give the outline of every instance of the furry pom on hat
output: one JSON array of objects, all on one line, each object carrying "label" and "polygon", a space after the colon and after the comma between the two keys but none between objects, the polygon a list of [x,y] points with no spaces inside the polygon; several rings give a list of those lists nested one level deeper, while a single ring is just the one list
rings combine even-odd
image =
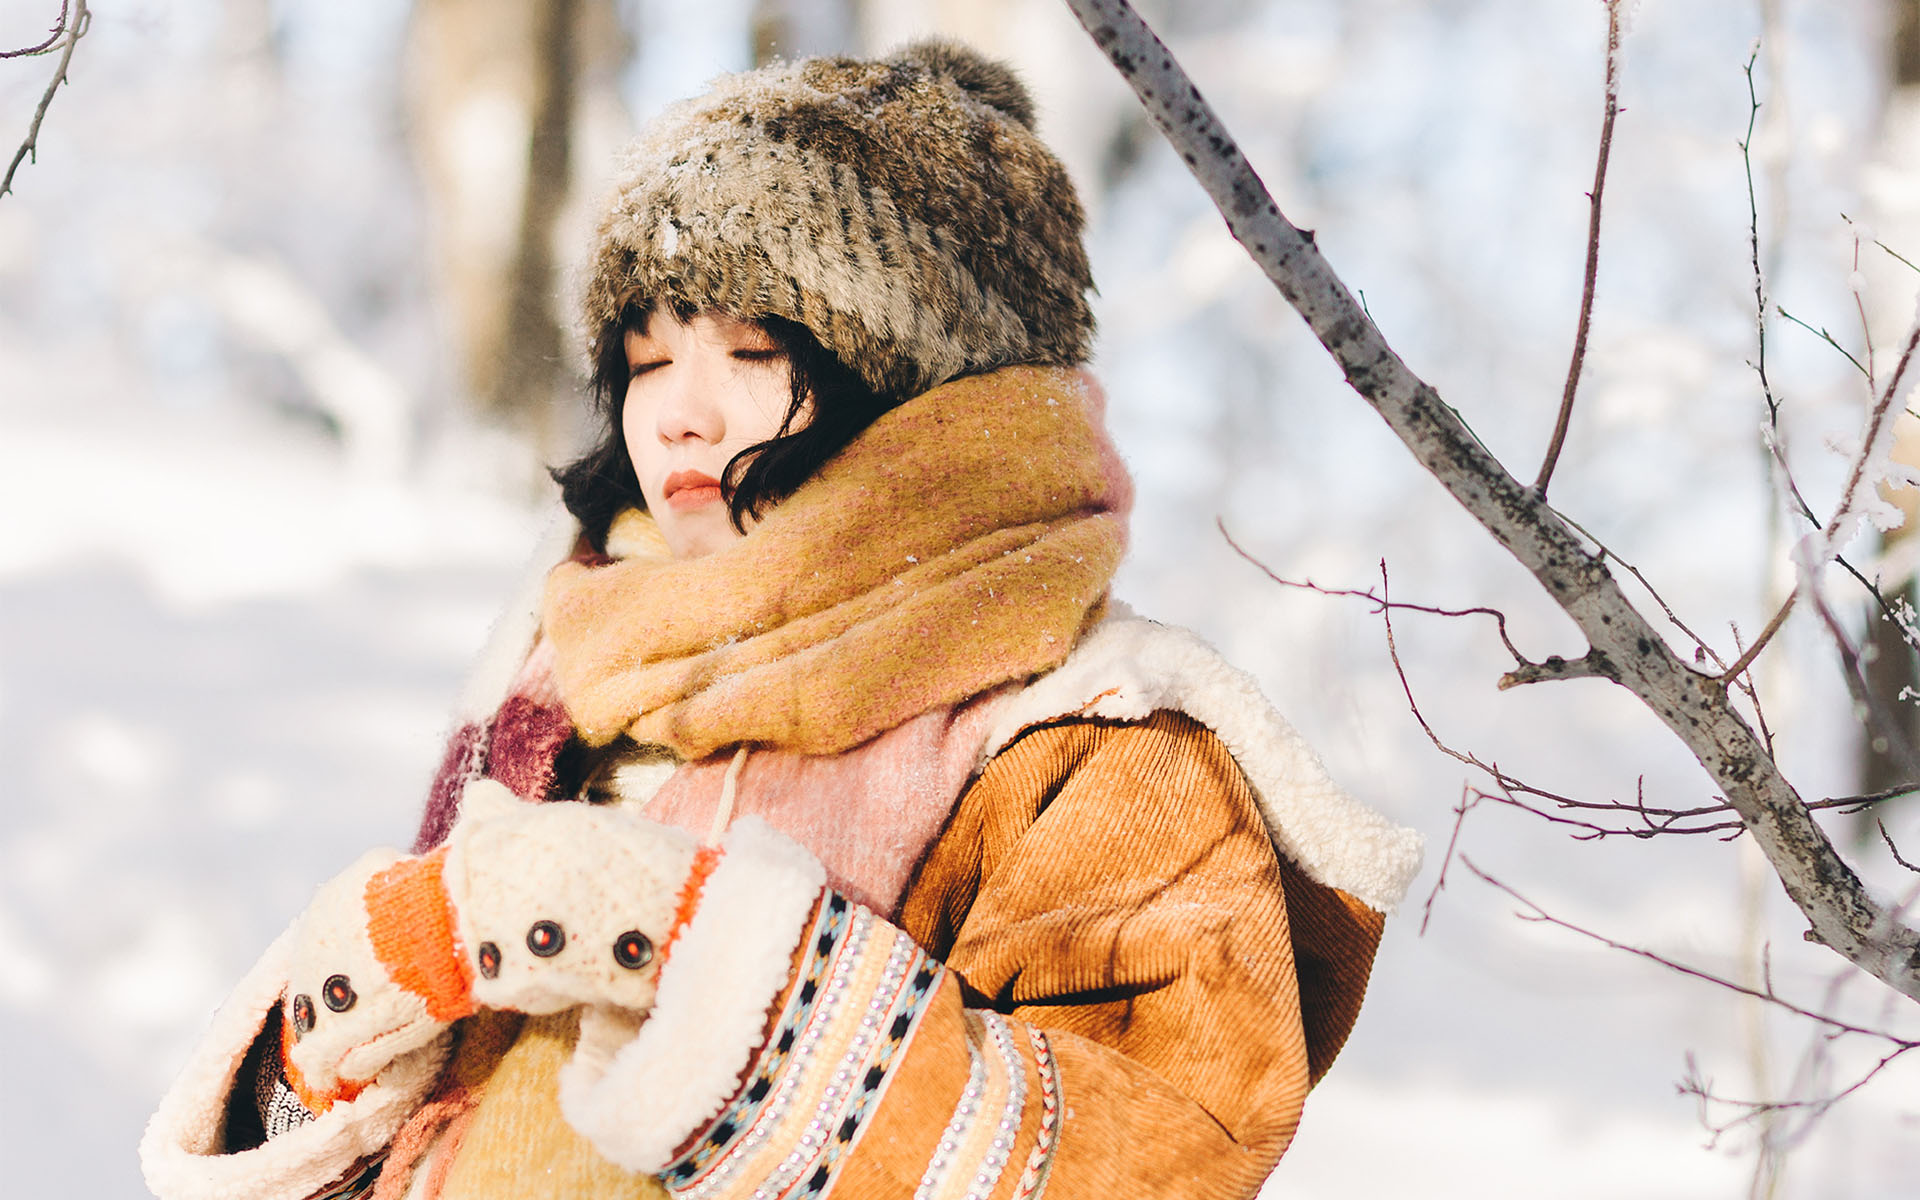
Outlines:
[{"label": "furry pom on hat", "polygon": [[798,322],[878,393],[909,397],[958,375],[1014,364],[1078,365],[1088,356],[1093,322],[1085,294],[1093,285],[1082,239],[1084,213],[1063,166],[1035,135],[1033,100],[1011,70],[956,42],[930,39],[875,61],[835,57],[780,63],[716,80],[706,93],[668,108],[627,153],[600,229],[585,300],[588,334],[602,346],[631,314],[662,302],[678,312],[714,310],[746,319],[773,316]]}]

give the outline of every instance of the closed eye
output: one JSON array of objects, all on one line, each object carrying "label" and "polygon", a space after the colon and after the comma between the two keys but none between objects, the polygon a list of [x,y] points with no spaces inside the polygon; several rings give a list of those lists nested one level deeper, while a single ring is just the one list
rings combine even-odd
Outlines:
[{"label": "closed eye", "polygon": [[775,360],[784,356],[783,352],[777,347],[748,347],[731,350],[731,356],[738,360],[758,362]]},{"label": "closed eye", "polygon": [[654,361],[629,363],[629,379],[636,378],[658,367],[666,365],[671,362],[670,358]]}]

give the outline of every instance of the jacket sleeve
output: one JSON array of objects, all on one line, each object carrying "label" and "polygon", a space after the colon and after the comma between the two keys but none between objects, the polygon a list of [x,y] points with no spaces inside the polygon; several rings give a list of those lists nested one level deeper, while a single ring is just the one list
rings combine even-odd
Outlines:
[{"label": "jacket sleeve", "polygon": [[1251,1197],[1291,1140],[1306,1091],[1331,1059],[1357,1011],[1382,917],[1277,859],[1248,785],[1218,739],[1187,718],[1165,711],[1140,724],[1071,723],[1034,730],[999,755],[970,789],[908,891],[896,925],[852,904],[774,853],[729,852],[662,976],[659,1003],[638,1036],[603,1056],[582,1053],[561,1077],[562,1110],[604,1155],[702,1200],[756,1194],[866,1198],[1070,1198],[1120,1195]]}]

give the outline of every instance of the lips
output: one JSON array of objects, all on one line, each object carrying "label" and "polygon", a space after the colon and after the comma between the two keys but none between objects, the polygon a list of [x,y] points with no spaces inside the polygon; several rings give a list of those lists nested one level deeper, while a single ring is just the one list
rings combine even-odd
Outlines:
[{"label": "lips", "polygon": [[675,471],[665,479],[662,491],[666,503],[676,511],[688,511],[722,500],[722,491],[719,480],[703,472],[692,470]]}]

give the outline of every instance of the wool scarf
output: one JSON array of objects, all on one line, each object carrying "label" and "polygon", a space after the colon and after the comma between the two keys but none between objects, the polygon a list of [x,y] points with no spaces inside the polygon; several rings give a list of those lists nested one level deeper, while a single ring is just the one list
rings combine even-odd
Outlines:
[{"label": "wool scarf", "polygon": [[593,745],[625,735],[695,761],[732,745],[774,747],[812,755],[839,753],[917,716],[1057,667],[1098,612],[1123,552],[1131,484],[1101,422],[1103,398],[1088,374],[1063,368],[1014,367],[944,384],[884,414],[740,540],[699,559],[673,560],[645,532],[641,513],[622,518],[613,535],[641,548],[624,559],[574,559],[555,568],[547,581],[542,627],[553,654],[553,681],[579,735]]}]

